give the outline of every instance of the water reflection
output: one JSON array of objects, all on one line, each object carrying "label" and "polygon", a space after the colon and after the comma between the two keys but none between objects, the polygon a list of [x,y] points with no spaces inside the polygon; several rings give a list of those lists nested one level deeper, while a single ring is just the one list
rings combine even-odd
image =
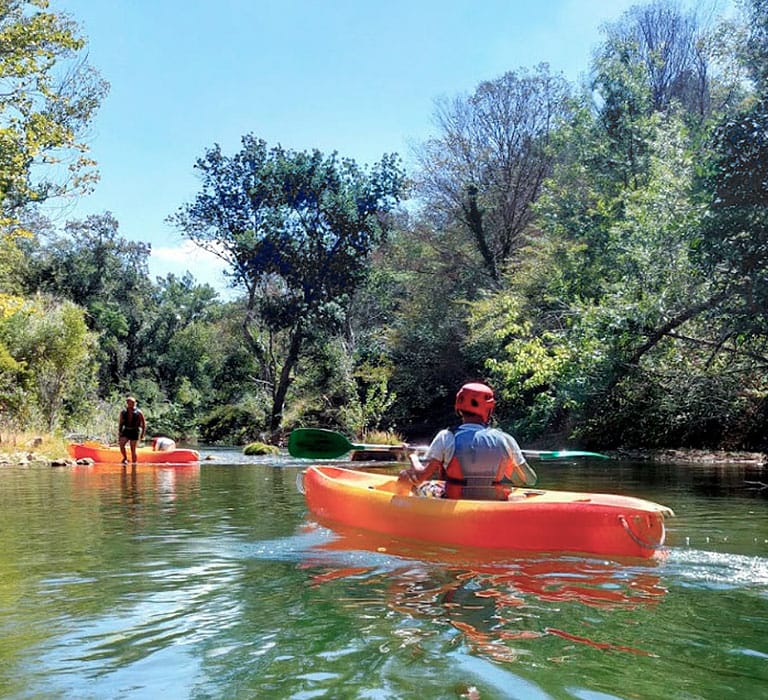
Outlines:
[{"label": "water reflection", "polygon": [[[519,660],[519,643],[554,636],[568,643],[646,655],[651,651],[603,640],[584,632],[583,607],[607,611],[630,610],[657,605],[667,592],[656,569],[658,563],[636,560],[622,562],[573,556],[538,556],[528,554],[485,554],[476,550],[460,551],[390,540],[357,531],[334,529],[332,534],[317,525],[308,527],[326,533],[325,539],[307,550],[300,566],[309,572],[311,585],[316,587],[346,581],[358,588],[363,581],[366,589],[382,591],[387,609],[409,619],[450,625],[472,651],[497,661],[508,662]],[[421,631],[405,624],[400,642],[415,643]],[[572,612],[558,616],[558,625],[550,624],[550,611],[567,607]]]}]

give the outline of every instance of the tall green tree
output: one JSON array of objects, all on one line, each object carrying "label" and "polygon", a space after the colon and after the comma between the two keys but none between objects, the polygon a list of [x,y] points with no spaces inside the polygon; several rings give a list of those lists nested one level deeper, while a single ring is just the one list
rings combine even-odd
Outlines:
[{"label": "tall green tree", "polygon": [[[686,131],[678,119],[658,125],[654,140],[647,143],[648,165],[644,186],[623,192],[620,206],[596,189],[586,190],[588,182],[580,182],[585,204],[604,214],[590,222],[585,209],[572,210],[574,186],[570,179],[550,183],[538,209],[544,235],[530,245],[504,291],[474,306],[475,342],[497,344],[489,365],[506,399],[526,418],[517,428],[531,437],[541,430],[572,430],[574,425],[587,426],[593,440],[608,422],[617,427],[619,416],[628,424],[640,405],[613,401],[617,385],[625,390],[627,381],[655,385],[674,364],[675,351],[668,338],[703,313],[705,302],[713,298],[709,281],[690,260],[690,236],[704,212],[694,193],[694,154],[687,148]],[[593,245],[600,251],[596,256],[589,251]]]},{"label": "tall green tree", "polygon": [[742,59],[759,92],[765,97],[768,92],[768,0],[741,0],[740,4],[745,17],[745,23],[747,28],[746,41],[742,48]]},{"label": "tall green tree", "polygon": [[109,213],[67,222],[63,234],[54,233],[41,240],[34,239],[27,244],[29,259],[25,271],[25,287],[29,293],[39,291],[70,300],[88,310],[88,326],[100,335],[100,384],[105,395],[115,389],[126,390],[141,367],[152,367],[152,358],[147,359],[144,349],[147,327],[154,305],[153,290],[148,271],[148,261],[151,250],[149,244],[127,240],[119,234],[119,222]]},{"label": "tall green tree", "polygon": [[351,295],[366,277],[370,252],[385,239],[389,226],[388,214],[403,194],[404,175],[395,156],[386,156],[369,170],[361,169],[354,161],[314,151],[296,152],[277,147],[269,148],[264,141],[248,135],[243,138],[241,150],[233,156],[225,156],[218,145],[210,149],[195,165],[202,178],[202,190],[193,202],[182,207],[171,219],[188,238],[227,261],[234,281],[245,289],[247,301],[243,328],[250,347],[261,367],[260,377],[270,388],[272,399],[270,429],[274,434],[280,426],[288,388],[306,341],[319,332],[337,332],[342,325]]},{"label": "tall green tree", "polygon": [[[655,3],[627,12],[618,26],[609,27],[606,42],[596,54],[592,87],[598,97],[592,110],[584,108],[557,136],[561,157],[536,206],[541,235],[533,240],[510,271],[506,289],[475,304],[473,342],[493,348],[489,365],[506,399],[524,415],[518,430],[531,436],[542,430],[563,430],[570,435],[578,424],[581,436],[591,440],[654,441],[701,445],[722,435],[738,411],[736,400],[739,382],[722,381],[724,360],[733,350],[718,355],[717,317],[723,312],[724,291],[693,255],[708,201],[698,175],[710,152],[705,148],[708,121],[691,118],[692,108],[678,91],[682,79],[690,75],[691,65],[682,60],[696,36],[670,3]],[[678,52],[668,43],[687,36]]]}]

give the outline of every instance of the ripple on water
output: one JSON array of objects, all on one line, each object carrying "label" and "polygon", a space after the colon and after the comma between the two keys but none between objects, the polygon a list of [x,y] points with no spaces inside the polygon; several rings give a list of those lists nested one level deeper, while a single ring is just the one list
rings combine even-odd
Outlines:
[{"label": "ripple on water", "polygon": [[747,556],[730,553],[691,549],[672,549],[665,565],[665,573],[685,585],[697,586],[718,589],[747,588],[768,588],[768,558],[760,556]]}]

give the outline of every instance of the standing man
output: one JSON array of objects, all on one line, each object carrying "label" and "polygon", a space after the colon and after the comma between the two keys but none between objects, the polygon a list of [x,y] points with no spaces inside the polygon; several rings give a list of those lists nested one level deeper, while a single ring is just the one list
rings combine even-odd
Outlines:
[{"label": "standing man", "polygon": [[142,412],[136,405],[136,399],[130,395],[126,399],[126,407],[120,411],[118,431],[119,445],[123,459],[122,463],[127,464],[126,443],[130,442],[132,462],[135,464],[137,460],[136,451],[138,440],[144,438],[146,428],[146,424],[144,416]]}]

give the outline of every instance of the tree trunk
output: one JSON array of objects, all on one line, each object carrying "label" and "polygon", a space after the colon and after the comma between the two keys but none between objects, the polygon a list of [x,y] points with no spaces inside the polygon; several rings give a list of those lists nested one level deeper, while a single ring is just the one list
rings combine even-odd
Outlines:
[{"label": "tree trunk", "polygon": [[488,243],[483,226],[482,213],[479,208],[477,202],[477,187],[471,186],[467,189],[468,199],[468,203],[464,208],[466,216],[466,222],[474,236],[479,250],[485,263],[491,277],[496,283],[499,279],[499,275],[494,254]]},{"label": "tree trunk", "polygon": [[273,401],[270,425],[270,430],[273,442],[277,441],[279,430],[281,426],[286,395],[292,380],[292,373],[298,361],[303,341],[303,335],[302,331],[295,329],[292,336],[289,350],[282,368],[277,385],[275,387],[273,394]]}]

